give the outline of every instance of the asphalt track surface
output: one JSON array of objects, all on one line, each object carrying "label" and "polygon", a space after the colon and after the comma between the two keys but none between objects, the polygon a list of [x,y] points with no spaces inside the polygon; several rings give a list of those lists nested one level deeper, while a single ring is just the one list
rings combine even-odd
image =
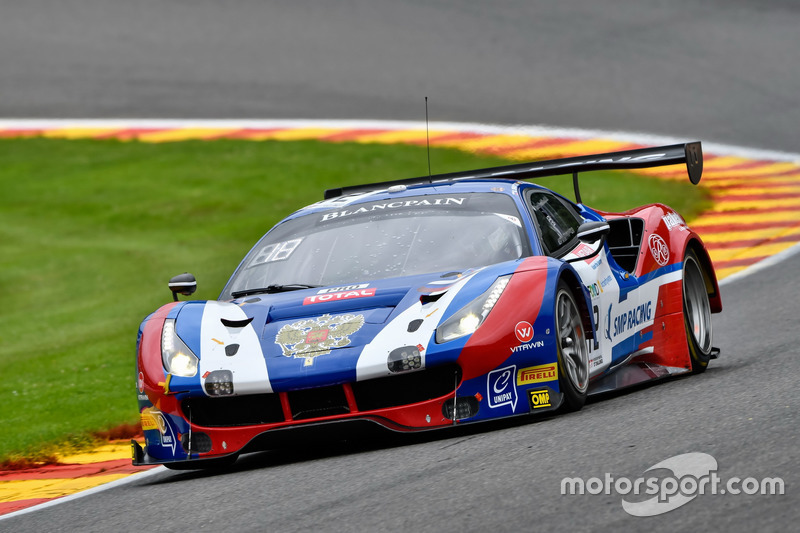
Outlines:
[{"label": "asphalt track surface", "polygon": [[[429,96],[433,120],[536,124],[639,131],[797,153],[797,125],[800,121],[800,8],[792,1],[627,2],[608,0],[577,2],[310,2],[118,0],[29,1],[0,3],[0,117],[60,118],[175,117],[206,118],[378,118],[419,120],[424,117],[423,96]],[[159,472],[110,490],[0,521],[0,531],[213,530],[487,530],[510,531],[545,530],[793,530],[800,516],[798,430],[798,254],[778,264],[723,286],[724,313],[715,317],[715,340],[723,353],[703,375],[678,379],[590,403],[580,413],[529,423],[499,424],[392,443],[360,438],[343,446],[323,441],[288,451],[247,456],[227,474]],[[704,452],[718,460],[720,477],[783,477],[785,496],[704,495],[671,512],[651,518],[635,518],[622,511],[620,494],[565,496],[559,491],[563,477],[643,476],[646,469],[667,458],[687,452]]]}]

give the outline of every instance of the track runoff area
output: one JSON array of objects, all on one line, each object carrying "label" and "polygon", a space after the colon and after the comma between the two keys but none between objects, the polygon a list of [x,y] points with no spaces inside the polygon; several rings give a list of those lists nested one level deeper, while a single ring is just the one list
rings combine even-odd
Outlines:
[{"label": "track runoff area", "polygon": [[[315,140],[333,142],[430,145],[499,156],[518,161],[528,161],[595,154],[698,140],[703,139],[679,139],[632,133],[530,126],[505,126],[463,123],[431,122],[427,128],[425,122],[327,120],[0,120],[0,138],[38,137],[64,139],[111,139],[158,143],[191,140],[237,139],[253,141]],[[800,155],[703,142],[704,166],[701,185],[710,192],[713,206],[690,224],[705,241],[722,284],[750,274],[800,251]],[[130,444],[112,443],[89,453],[60,457],[57,465],[26,470],[0,471],[0,519],[63,502],[161,471],[164,467],[134,468],[130,462]],[[685,179],[685,168],[677,166],[636,171],[666,179]]]}]

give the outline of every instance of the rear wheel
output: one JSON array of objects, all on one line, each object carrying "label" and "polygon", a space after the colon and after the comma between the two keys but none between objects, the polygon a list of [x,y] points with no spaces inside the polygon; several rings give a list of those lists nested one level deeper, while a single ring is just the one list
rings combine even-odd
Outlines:
[{"label": "rear wheel", "polygon": [[559,386],[564,397],[563,411],[577,411],[584,405],[588,388],[589,374],[588,351],[585,332],[576,302],[571,292],[565,283],[561,281],[558,286],[555,307],[555,324],[556,328]]},{"label": "rear wheel", "polygon": [[688,347],[691,357],[692,373],[698,373],[705,371],[712,354],[712,328],[710,303],[701,266],[695,252],[690,250],[685,256],[683,268],[683,300],[684,320]]}]

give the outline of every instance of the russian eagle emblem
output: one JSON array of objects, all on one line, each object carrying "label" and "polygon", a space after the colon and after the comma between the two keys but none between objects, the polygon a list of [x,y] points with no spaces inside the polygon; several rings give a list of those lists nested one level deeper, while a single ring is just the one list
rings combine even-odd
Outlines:
[{"label": "russian eagle emblem", "polygon": [[351,314],[335,316],[327,314],[317,318],[302,320],[283,326],[279,331],[274,342],[282,347],[282,356],[305,359],[304,366],[312,366],[315,357],[328,354],[335,348],[347,347],[351,342],[349,336],[360,330],[364,323],[364,315],[351,315]]}]

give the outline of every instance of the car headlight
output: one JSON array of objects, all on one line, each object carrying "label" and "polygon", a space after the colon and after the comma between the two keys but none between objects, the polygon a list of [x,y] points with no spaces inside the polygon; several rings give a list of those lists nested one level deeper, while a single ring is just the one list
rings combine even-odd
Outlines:
[{"label": "car headlight", "polygon": [[165,370],[169,373],[178,376],[191,377],[197,374],[198,359],[178,336],[175,330],[175,319],[166,319],[163,326],[162,335],[162,359]]},{"label": "car headlight", "polygon": [[474,333],[484,321],[498,300],[509,281],[511,275],[499,277],[488,290],[457,312],[436,329],[436,342],[441,343],[453,340]]}]

